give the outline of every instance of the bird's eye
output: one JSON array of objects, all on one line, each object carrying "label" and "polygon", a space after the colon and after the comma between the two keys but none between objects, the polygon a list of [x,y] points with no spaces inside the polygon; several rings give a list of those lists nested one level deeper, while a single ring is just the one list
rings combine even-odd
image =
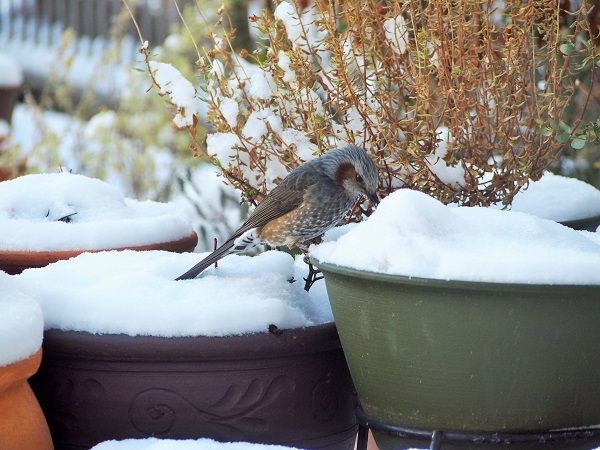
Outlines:
[{"label": "bird's eye", "polygon": [[356,174],[356,180],[357,182],[362,184],[364,181],[363,177],[359,174]]}]

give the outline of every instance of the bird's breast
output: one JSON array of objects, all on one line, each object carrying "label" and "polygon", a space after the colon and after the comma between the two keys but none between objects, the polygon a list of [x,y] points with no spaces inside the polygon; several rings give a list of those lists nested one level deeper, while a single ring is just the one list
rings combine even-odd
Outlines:
[{"label": "bird's breast", "polygon": [[274,246],[286,245],[294,241],[294,240],[291,236],[298,223],[302,220],[304,206],[302,204],[301,206],[279,217],[272,220],[257,230],[257,233],[259,237],[271,245]]}]

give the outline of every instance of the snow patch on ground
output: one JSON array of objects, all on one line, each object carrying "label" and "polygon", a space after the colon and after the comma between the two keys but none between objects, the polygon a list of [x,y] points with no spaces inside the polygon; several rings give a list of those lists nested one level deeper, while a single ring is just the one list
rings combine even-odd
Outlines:
[{"label": "snow patch on ground", "polygon": [[[325,291],[317,288],[309,294],[304,291],[302,277],[306,276],[307,268],[295,262],[293,257],[283,252],[269,251],[255,257],[231,255],[220,261],[218,268],[210,267],[197,280],[175,281],[173,280],[208,254],[178,254],[158,251],[148,252],[123,251],[115,252],[89,253],[39,269],[30,269],[15,277],[22,290],[40,303],[44,314],[46,329],[87,331],[93,333],[122,333],[130,335],[177,336],[214,336],[237,335],[267,331],[271,323],[282,329],[302,327],[333,321]],[[291,277],[298,281],[290,284]]]},{"label": "snow patch on ground", "polygon": [[547,172],[541,179],[530,183],[528,188],[519,192],[515,197],[512,204],[512,211],[524,212],[542,218],[557,221],[575,220],[600,215],[600,190],[578,179],[557,175]]},{"label": "snow patch on ground", "polygon": [[311,255],[321,261],[373,272],[439,279],[515,283],[572,284],[600,284],[600,245],[594,240],[588,239],[586,235],[553,222],[522,213],[485,208],[449,207],[420,192],[402,189],[385,198],[374,213],[367,221],[336,231],[334,236],[326,234],[324,243],[311,248]]},{"label": "snow patch on ground", "polygon": [[128,246],[138,246],[180,239],[191,234],[193,230],[189,219],[176,204],[147,201],[141,202],[123,197],[117,189],[99,180],[67,173],[28,175],[0,183],[0,233],[2,250],[21,251],[44,251],[118,248]]},{"label": "snow patch on ground", "polygon": [[90,450],[288,450],[292,447],[287,447],[275,445],[255,444],[244,442],[234,442],[222,443],[209,439],[187,440],[177,440],[150,438],[145,439],[128,439],[120,441],[113,440],[100,443]]},{"label": "snow patch on ground", "polygon": [[8,365],[30,357],[41,347],[44,325],[42,312],[38,303],[17,289],[13,278],[0,271],[0,367]]},{"label": "snow patch on ground", "polygon": [[0,88],[19,86],[23,83],[23,73],[21,68],[17,61],[12,57],[4,53],[0,53]]}]

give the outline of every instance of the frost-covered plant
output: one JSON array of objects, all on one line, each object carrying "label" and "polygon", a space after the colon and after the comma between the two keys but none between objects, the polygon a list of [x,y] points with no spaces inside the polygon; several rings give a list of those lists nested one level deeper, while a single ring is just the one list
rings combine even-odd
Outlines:
[{"label": "frost-covered plant", "polygon": [[[352,143],[365,147],[380,167],[382,196],[402,186],[421,190],[445,202],[484,206],[500,200],[506,204],[531,179],[538,179],[558,156],[561,146],[573,136],[565,135],[563,119],[580,70],[593,64],[593,49],[586,39],[585,4],[573,12],[561,11],[559,2],[432,0],[427,2],[367,0],[318,0],[301,11],[299,4],[283,1],[254,20],[268,41],[252,53],[232,51],[232,33],[223,14],[211,28],[212,44],[199,59],[200,86],[185,80],[169,67],[153,62],[147,48],[143,48],[153,81],[177,108],[176,125],[190,130],[196,154],[208,155],[221,168],[227,180],[251,202],[259,201],[291,168],[335,146]],[[206,137],[195,128],[203,103],[208,105],[208,121],[213,127]],[[575,117],[569,131],[577,128],[581,117]]]}]

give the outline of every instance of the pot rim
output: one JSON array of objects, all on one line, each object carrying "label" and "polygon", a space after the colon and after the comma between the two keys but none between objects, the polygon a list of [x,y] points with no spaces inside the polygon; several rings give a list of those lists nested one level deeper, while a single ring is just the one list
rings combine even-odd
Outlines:
[{"label": "pot rim", "polygon": [[42,348],[38,348],[34,353],[27,357],[18,361],[0,367],[0,392],[6,388],[19,382],[24,381],[36,373],[40,365],[42,357]]},{"label": "pot rim", "polygon": [[563,220],[557,222],[560,224],[572,228],[576,226],[581,226],[592,225],[600,222],[600,214],[598,215],[588,216],[577,219]]},{"label": "pot rim", "polygon": [[555,284],[488,282],[479,281],[453,280],[438,279],[403,275],[398,275],[386,274],[352,268],[335,264],[322,262],[313,257],[310,257],[311,262],[321,270],[325,272],[330,272],[340,275],[354,277],[364,280],[434,289],[450,289],[463,290],[523,292],[546,292],[551,291],[555,293],[572,292],[573,290],[600,293],[600,284],[596,285],[592,284]]},{"label": "pot rim", "polygon": [[193,231],[191,233],[181,238],[150,243],[134,246],[109,247],[83,248],[77,249],[71,248],[52,250],[44,250],[40,251],[32,250],[7,250],[0,248],[0,263],[4,260],[9,260],[13,262],[23,259],[29,258],[33,255],[40,258],[45,257],[53,257],[58,254],[71,257],[76,256],[82,253],[87,252],[91,253],[95,252],[133,250],[137,251],[152,250],[169,249],[173,247],[182,248],[190,248],[193,241],[195,248],[198,238],[197,232]]},{"label": "pot rim", "polygon": [[169,337],[149,336],[131,336],[123,334],[97,334],[81,331],[67,331],[55,329],[45,330],[43,346],[45,352],[45,359],[67,356],[74,359],[108,361],[133,361],[137,360],[147,362],[165,361],[180,362],[205,360],[216,361],[262,359],[327,352],[341,348],[337,331],[334,322],[301,328],[283,329],[278,335],[268,332],[220,337],[196,336]]}]

